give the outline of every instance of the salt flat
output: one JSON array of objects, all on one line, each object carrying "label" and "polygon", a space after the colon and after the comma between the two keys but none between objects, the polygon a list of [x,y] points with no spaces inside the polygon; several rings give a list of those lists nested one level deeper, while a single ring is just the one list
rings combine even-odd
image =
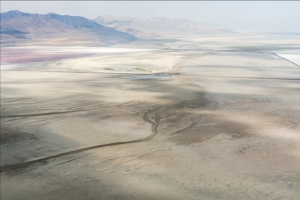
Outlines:
[{"label": "salt flat", "polygon": [[277,54],[280,56],[287,59],[288,60],[299,66],[300,66],[300,55],[298,54]]},{"label": "salt flat", "polygon": [[[152,44],[150,49],[148,43],[138,42],[104,49],[84,46],[63,48],[54,46],[34,48],[32,57],[28,58],[24,47],[18,47],[26,59],[15,62],[11,58],[10,47],[2,47],[4,53],[0,57],[8,60],[1,68],[1,199],[177,199],[188,199],[273,200],[277,199],[294,200],[300,196],[300,67],[275,54],[280,50],[300,48],[299,39],[291,38],[278,39],[270,38],[266,40],[266,36],[245,34],[244,35],[209,37],[194,37],[178,36],[176,40]],[[35,55],[44,55],[46,59],[36,60]],[[68,54],[68,57],[60,58],[60,54]],[[51,59],[45,55],[53,53]]]}]

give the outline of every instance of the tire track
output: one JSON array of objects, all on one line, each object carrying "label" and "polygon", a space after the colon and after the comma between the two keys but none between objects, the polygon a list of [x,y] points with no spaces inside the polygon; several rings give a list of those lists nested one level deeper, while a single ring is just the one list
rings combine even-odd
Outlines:
[{"label": "tire track", "polygon": [[30,117],[41,116],[54,115],[61,114],[70,113],[77,112],[86,111],[90,109],[77,109],[79,110],[64,111],[56,112],[40,113],[27,114],[13,115],[8,115],[0,116],[0,118],[8,118],[23,117]]},{"label": "tire track", "polygon": [[[143,115],[143,120],[151,124],[151,134],[148,136],[143,138],[127,141],[114,142],[110,143],[91,146],[61,153],[54,155],[41,158],[21,163],[8,165],[0,166],[0,173],[7,171],[11,171],[19,168],[28,167],[33,164],[46,162],[51,159],[74,154],[94,149],[102,148],[106,147],[123,145],[128,144],[141,142],[148,141],[154,137],[158,132],[158,128],[161,124],[170,122],[175,121],[183,117],[182,114],[186,108],[194,108],[198,107],[202,105],[201,100],[204,94],[202,94],[193,100],[182,101],[178,103],[174,104],[161,106],[157,106],[153,108],[149,108]],[[28,117],[45,115],[60,114],[74,112],[79,112],[84,111],[90,109],[78,109],[78,110],[58,112],[44,113],[40,113],[24,115],[1,116],[1,118],[10,117]],[[108,107],[116,107],[124,105],[133,101],[132,100],[118,105],[105,106]],[[170,115],[172,116],[168,115],[163,119],[161,115],[165,113],[174,113]]]},{"label": "tire track", "polygon": [[[0,167],[0,173],[7,171],[11,171],[19,168],[28,167],[33,164],[46,162],[51,159],[74,154],[94,149],[102,148],[106,147],[122,145],[141,142],[148,141],[152,139],[158,132],[158,128],[160,124],[171,122],[178,119],[182,118],[182,112],[188,107],[195,107],[193,106],[200,107],[199,101],[201,98],[200,96],[198,99],[186,101],[182,101],[176,104],[171,105],[159,106],[151,109],[149,108],[143,115],[143,120],[151,124],[151,134],[148,136],[143,138],[127,141],[114,142],[110,143],[97,145],[66,152],[33,160],[22,163],[7,165]],[[176,114],[172,116],[162,119],[161,112],[162,114],[165,112],[170,112]],[[176,111],[180,111],[177,114]],[[152,119],[150,118],[152,114]]]},{"label": "tire track", "polygon": [[41,163],[47,161],[51,159],[82,152],[94,149],[112,146],[122,145],[127,144],[140,142],[147,141],[154,137],[157,133],[158,126],[164,122],[161,122],[157,114],[154,121],[153,121],[149,118],[149,114],[158,110],[160,107],[157,108],[152,110],[149,107],[148,111],[143,114],[143,119],[147,122],[151,124],[151,133],[149,136],[139,139],[127,141],[116,142],[98,145],[88,147],[75,150],[62,153],[46,157],[33,160],[22,163],[9,165],[1,166],[0,169],[0,173],[7,171],[8,171],[23,167],[27,167],[33,164],[37,163]]},{"label": "tire track", "polygon": [[[78,109],[66,111],[49,112],[39,113],[26,114],[14,115],[6,115],[0,116],[0,118],[9,118],[26,117],[45,116],[50,115],[66,114],[67,113],[81,112],[85,111],[94,110],[98,108],[93,107],[92,108],[84,109]],[[114,105],[104,106],[100,106],[98,109],[103,108],[119,107],[125,105],[134,101],[135,100],[131,100],[120,104]]]}]

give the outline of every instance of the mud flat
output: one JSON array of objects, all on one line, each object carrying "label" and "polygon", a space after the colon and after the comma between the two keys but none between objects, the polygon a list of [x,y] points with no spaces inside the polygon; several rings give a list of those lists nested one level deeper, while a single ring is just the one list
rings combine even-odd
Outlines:
[{"label": "mud flat", "polygon": [[[241,200],[273,200],[277,199],[294,200],[300,196],[300,68],[283,58],[274,56],[273,52],[234,50],[228,45],[233,38],[225,36],[205,45],[203,38],[183,38],[167,43],[153,51],[110,52],[106,54],[96,53],[92,55],[36,62],[5,63],[1,68],[1,199],[76,199],[194,199],[215,200],[220,199]],[[260,45],[263,41],[255,41],[255,37],[251,37],[252,45]],[[269,44],[276,45],[286,42],[282,41],[268,41]],[[246,36],[241,36],[240,41],[246,40]],[[53,52],[60,51],[51,46]],[[93,50],[83,51],[84,54]]]}]

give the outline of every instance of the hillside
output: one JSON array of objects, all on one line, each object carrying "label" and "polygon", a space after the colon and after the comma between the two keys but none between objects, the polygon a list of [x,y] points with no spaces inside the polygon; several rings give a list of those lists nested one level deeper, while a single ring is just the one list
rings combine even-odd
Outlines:
[{"label": "hillside", "polygon": [[116,30],[112,28],[101,25],[83,17],[75,16],[61,15],[53,13],[44,14],[34,14],[24,13],[16,10],[12,11],[1,13],[1,42],[4,43],[15,39],[16,40],[20,39],[25,40],[36,40],[48,38],[49,39],[67,38],[68,39],[89,39],[98,40],[102,42],[124,42],[131,41],[136,39],[136,37],[128,33],[123,32]]}]

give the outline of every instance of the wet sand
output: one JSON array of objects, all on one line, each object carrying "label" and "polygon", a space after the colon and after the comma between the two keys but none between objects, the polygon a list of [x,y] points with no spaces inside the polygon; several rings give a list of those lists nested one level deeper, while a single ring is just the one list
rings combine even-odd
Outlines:
[{"label": "wet sand", "polygon": [[[219,46],[215,48],[216,43],[208,43],[205,50],[196,48],[203,39],[196,38],[193,42],[181,38],[181,42],[167,43],[156,51],[123,52],[107,54],[97,53],[90,56],[29,63],[7,64],[1,70],[1,199],[180,199],[188,199],[273,200],[277,199],[294,200],[299,197],[300,185],[300,68],[286,60],[268,52],[229,51],[228,42],[232,38],[218,38]],[[164,72],[163,77],[157,72]],[[178,47],[186,49],[181,51]]]}]

